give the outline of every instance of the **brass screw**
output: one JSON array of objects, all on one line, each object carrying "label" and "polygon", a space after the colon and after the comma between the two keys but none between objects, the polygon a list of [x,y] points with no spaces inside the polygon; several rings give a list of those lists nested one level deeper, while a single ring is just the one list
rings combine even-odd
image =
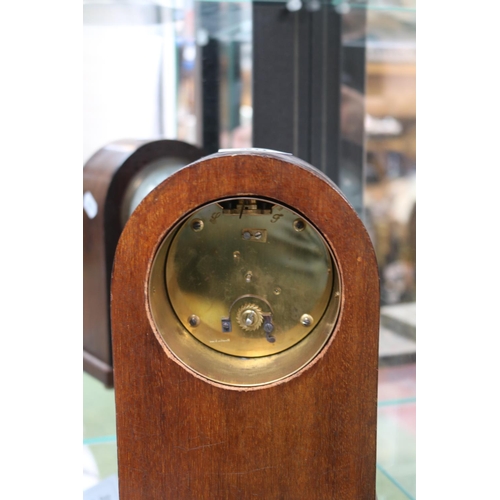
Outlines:
[{"label": "brass screw", "polygon": [[200,323],[200,318],[197,316],[193,314],[188,319],[188,321],[191,327],[197,327]]},{"label": "brass screw", "polygon": [[281,291],[281,288],[279,287],[275,287],[273,291],[274,294],[276,295],[280,295]]},{"label": "brass screw", "polygon": [[300,322],[306,327],[310,326],[313,322],[313,317],[307,314],[303,314],[300,319]]},{"label": "brass screw", "polygon": [[[274,330],[274,325],[271,323],[265,323],[264,326],[264,331],[269,334]],[[270,341],[273,342],[274,342],[274,340]]]}]

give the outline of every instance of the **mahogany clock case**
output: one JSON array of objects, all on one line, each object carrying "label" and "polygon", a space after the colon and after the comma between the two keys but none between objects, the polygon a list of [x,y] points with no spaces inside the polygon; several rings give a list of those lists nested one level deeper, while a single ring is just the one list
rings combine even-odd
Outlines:
[{"label": "mahogany clock case", "polygon": [[95,153],[86,163],[83,170],[83,188],[84,196],[89,196],[98,212],[83,211],[83,367],[86,372],[100,380],[108,387],[113,387],[113,367],[111,341],[109,300],[112,265],[118,241],[128,214],[124,212],[125,204],[130,205],[130,193],[140,187],[141,174],[154,164],[165,160],[176,162],[184,166],[200,158],[204,155],[202,150],[192,145],[176,140],[158,140],[150,141],[133,139],[116,141],[107,145]]},{"label": "mahogany clock case", "polygon": [[[154,190],[131,216],[121,236],[116,252],[111,291],[111,299],[120,498],[124,500],[155,499],[306,499],[375,500],[379,298],[378,269],[371,241],[359,217],[336,186],[316,168],[290,155],[248,150],[220,153],[204,158],[175,173]],[[178,358],[165,342],[155,323],[150,306],[150,280],[155,258],[165,239],[187,215],[214,201],[233,197],[261,198],[275,201],[301,215],[315,227],[329,247],[337,265],[341,291],[339,313],[332,333],[319,353],[302,368],[274,382],[255,386],[231,385],[212,380],[193,370]]]}]

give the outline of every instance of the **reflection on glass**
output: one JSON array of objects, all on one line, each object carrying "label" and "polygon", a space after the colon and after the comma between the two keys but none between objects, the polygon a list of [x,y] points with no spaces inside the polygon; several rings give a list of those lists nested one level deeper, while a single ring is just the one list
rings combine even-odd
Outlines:
[{"label": "reflection on glass", "polygon": [[175,83],[176,79],[174,31],[175,10],[163,7],[153,2],[144,3],[84,2],[83,9],[83,141],[84,164],[98,149],[111,142],[127,138],[142,139],[174,138],[176,134],[175,106],[176,94]]},{"label": "reflection on glass", "polygon": [[415,301],[416,292],[415,273],[416,259],[415,248],[416,200],[416,148],[415,133],[416,127],[415,104],[415,12],[410,10],[399,11],[371,11],[367,12],[368,20],[366,107],[366,143],[367,155],[365,199],[365,210],[366,222],[372,237],[381,271],[381,288],[383,305]]}]

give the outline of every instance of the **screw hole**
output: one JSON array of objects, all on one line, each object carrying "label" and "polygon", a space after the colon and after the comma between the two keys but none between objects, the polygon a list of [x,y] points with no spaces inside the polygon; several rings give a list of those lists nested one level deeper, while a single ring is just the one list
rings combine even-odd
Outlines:
[{"label": "screw hole", "polygon": [[294,229],[298,232],[304,230],[305,226],[305,222],[301,219],[296,219],[293,224]]},{"label": "screw hole", "polygon": [[204,225],[203,221],[199,219],[195,219],[194,221],[193,219],[191,226],[193,230],[193,231],[198,232],[202,230],[204,226]]}]

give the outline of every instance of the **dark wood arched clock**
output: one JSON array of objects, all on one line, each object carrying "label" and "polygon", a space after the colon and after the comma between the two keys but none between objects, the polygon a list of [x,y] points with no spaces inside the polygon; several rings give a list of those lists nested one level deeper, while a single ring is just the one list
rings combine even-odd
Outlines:
[{"label": "dark wood arched clock", "polygon": [[370,239],[360,219],[335,185],[314,167],[288,154],[256,149],[224,151],[197,161],[171,175],[153,190],[128,219],[117,248],[113,273],[111,306],[115,379],[120,497],[124,499],[315,499],[362,500],[375,498],[379,289],[377,265]]}]

